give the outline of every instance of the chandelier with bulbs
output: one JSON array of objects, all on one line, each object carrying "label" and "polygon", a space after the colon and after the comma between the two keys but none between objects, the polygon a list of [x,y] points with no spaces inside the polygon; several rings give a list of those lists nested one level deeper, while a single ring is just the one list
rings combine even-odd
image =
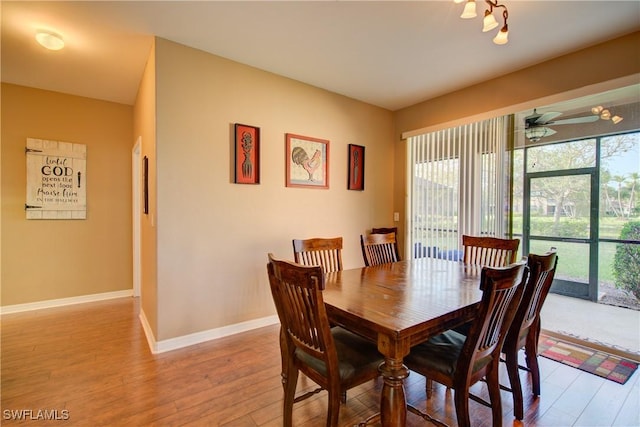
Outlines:
[{"label": "chandelier with bulbs", "polygon": [[[499,26],[499,24],[493,14],[494,9],[502,8],[503,25],[498,33],[493,40],[494,44],[502,45],[508,43],[508,24],[507,26],[508,12],[506,6],[498,3],[498,0],[493,1],[489,0],[483,0],[488,4],[488,9],[485,10],[483,22],[483,32],[487,32]],[[454,0],[455,3],[461,3],[466,1],[465,7],[460,17],[464,19],[469,19],[477,17],[476,8],[476,4],[475,0]]]}]

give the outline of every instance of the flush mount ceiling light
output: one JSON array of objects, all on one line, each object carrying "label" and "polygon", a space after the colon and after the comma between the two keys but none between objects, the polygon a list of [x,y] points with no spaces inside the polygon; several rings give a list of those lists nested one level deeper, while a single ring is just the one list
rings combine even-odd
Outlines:
[{"label": "flush mount ceiling light", "polygon": [[54,32],[47,30],[38,30],[35,37],[38,43],[47,49],[56,51],[62,49],[65,45],[64,41],[60,35]]},{"label": "flush mount ceiling light", "polygon": [[610,120],[615,124],[621,123],[620,122],[624,119],[620,116],[616,115],[612,115],[609,109],[604,108],[604,107],[600,105],[592,108],[591,110],[594,115],[598,115],[602,120]]},{"label": "flush mount ceiling light", "polygon": [[[499,26],[499,24],[493,14],[494,8],[502,8],[503,25],[498,33],[493,40],[494,44],[502,45],[508,43],[508,27],[507,23],[508,15],[508,11],[505,5],[498,4],[498,0],[493,1],[489,0],[484,0],[488,5],[489,9],[485,10],[483,21],[483,27],[482,31],[485,32],[489,31]],[[465,7],[460,17],[464,19],[474,18],[477,16],[476,9],[476,4],[475,0],[466,0]],[[465,0],[454,0],[455,3],[463,3]]]}]

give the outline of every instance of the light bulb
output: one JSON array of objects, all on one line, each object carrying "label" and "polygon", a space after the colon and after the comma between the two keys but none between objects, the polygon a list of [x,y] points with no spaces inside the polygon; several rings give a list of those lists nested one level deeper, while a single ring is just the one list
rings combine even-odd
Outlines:
[{"label": "light bulb", "polygon": [[492,13],[488,10],[486,10],[483,22],[483,27],[482,31],[485,32],[489,31],[495,28],[499,25]]},{"label": "light bulb", "polygon": [[466,4],[465,5],[463,12],[460,16],[461,18],[466,19],[474,18],[477,16],[476,11],[476,7],[475,0],[468,0]]},{"label": "light bulb", "polygon": [[598,115],[602,112],[603,108],[602,106],[595,106],[597,107],[592,107],[592,109],[591,110],[594,115]]},{"label": "light bulb", "polygon": [[608,109],[603,109],[600,115],[600,118],[604,120],[608,120],[611,118],[611,114],[609,110]]},{"label": "light bulb", "polygon": [[506,24],[498,33],[493,40],[494,43],[498,45],[503,45],[507,43],[508,41],[508,29]]}]

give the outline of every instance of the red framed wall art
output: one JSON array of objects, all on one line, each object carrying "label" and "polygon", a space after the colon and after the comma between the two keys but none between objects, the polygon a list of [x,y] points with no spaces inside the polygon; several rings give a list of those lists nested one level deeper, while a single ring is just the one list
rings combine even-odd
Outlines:
[{"label": "red framed wall art", "polygon": [[234,182],[240,184],[260,184],[260,128],[242,124],[235,124],[235,134],[234,138],[235,154],[235,165]]},{"label": "red framed wall art", "polygon": [[352,144],[348,144],[348,183],[347,188],[350,190],[364,190],[364,178],[365,156],[365,147],[363,146]]}]

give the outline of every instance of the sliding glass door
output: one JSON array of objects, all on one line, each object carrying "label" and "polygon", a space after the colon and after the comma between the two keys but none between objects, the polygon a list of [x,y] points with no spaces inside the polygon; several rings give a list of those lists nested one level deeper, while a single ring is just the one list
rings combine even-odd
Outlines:
[{"label": "sliding glass door", "polygon": [[[590,140],[530,148],[525,154],[527,167],[525,175],[524,192],[523,253],[544,253],[552,247],[556,248],[563,262],[559,263],[552,292],[580,298],[595,300],[597,296],[597,247],[598,231],[596,226],[598,206],[595,141]],[[570,157],[569,151],[580,151],[584,157],[577,164],[584,167],[573,169],[562,168],[562,165],[571,166],[571,162],[551,161],[553,155],[558,159]]]},{"label": "sliding glass door", "polygon": [[[626,267],[621,260],[614,266],[616,258],[624,258],[624,253],[630,253],[629,260],[635,259],[633,254],[640,253],[640,236],[624,231],[638,223],[640,212],[637,206],[636,188],[640,171],[640,133],[625,134],[561,142],[545,145],[530,146],[520,151],[521,161],[516,162],[516,168],[523,170],[522,180],[513,182],[517,194],[521,184],[523,253],[542,253],[556,246],[560,260],[552,292],[590,300],[597,301],[603,285],[633,288],[634,284],[628,285],[619,280],[628,270],[634,268],[632,260]],[[516,222],[514,230],[518,231],[518,202],[514,206]],[[640,272],[638,267],[635,276]]]}]

